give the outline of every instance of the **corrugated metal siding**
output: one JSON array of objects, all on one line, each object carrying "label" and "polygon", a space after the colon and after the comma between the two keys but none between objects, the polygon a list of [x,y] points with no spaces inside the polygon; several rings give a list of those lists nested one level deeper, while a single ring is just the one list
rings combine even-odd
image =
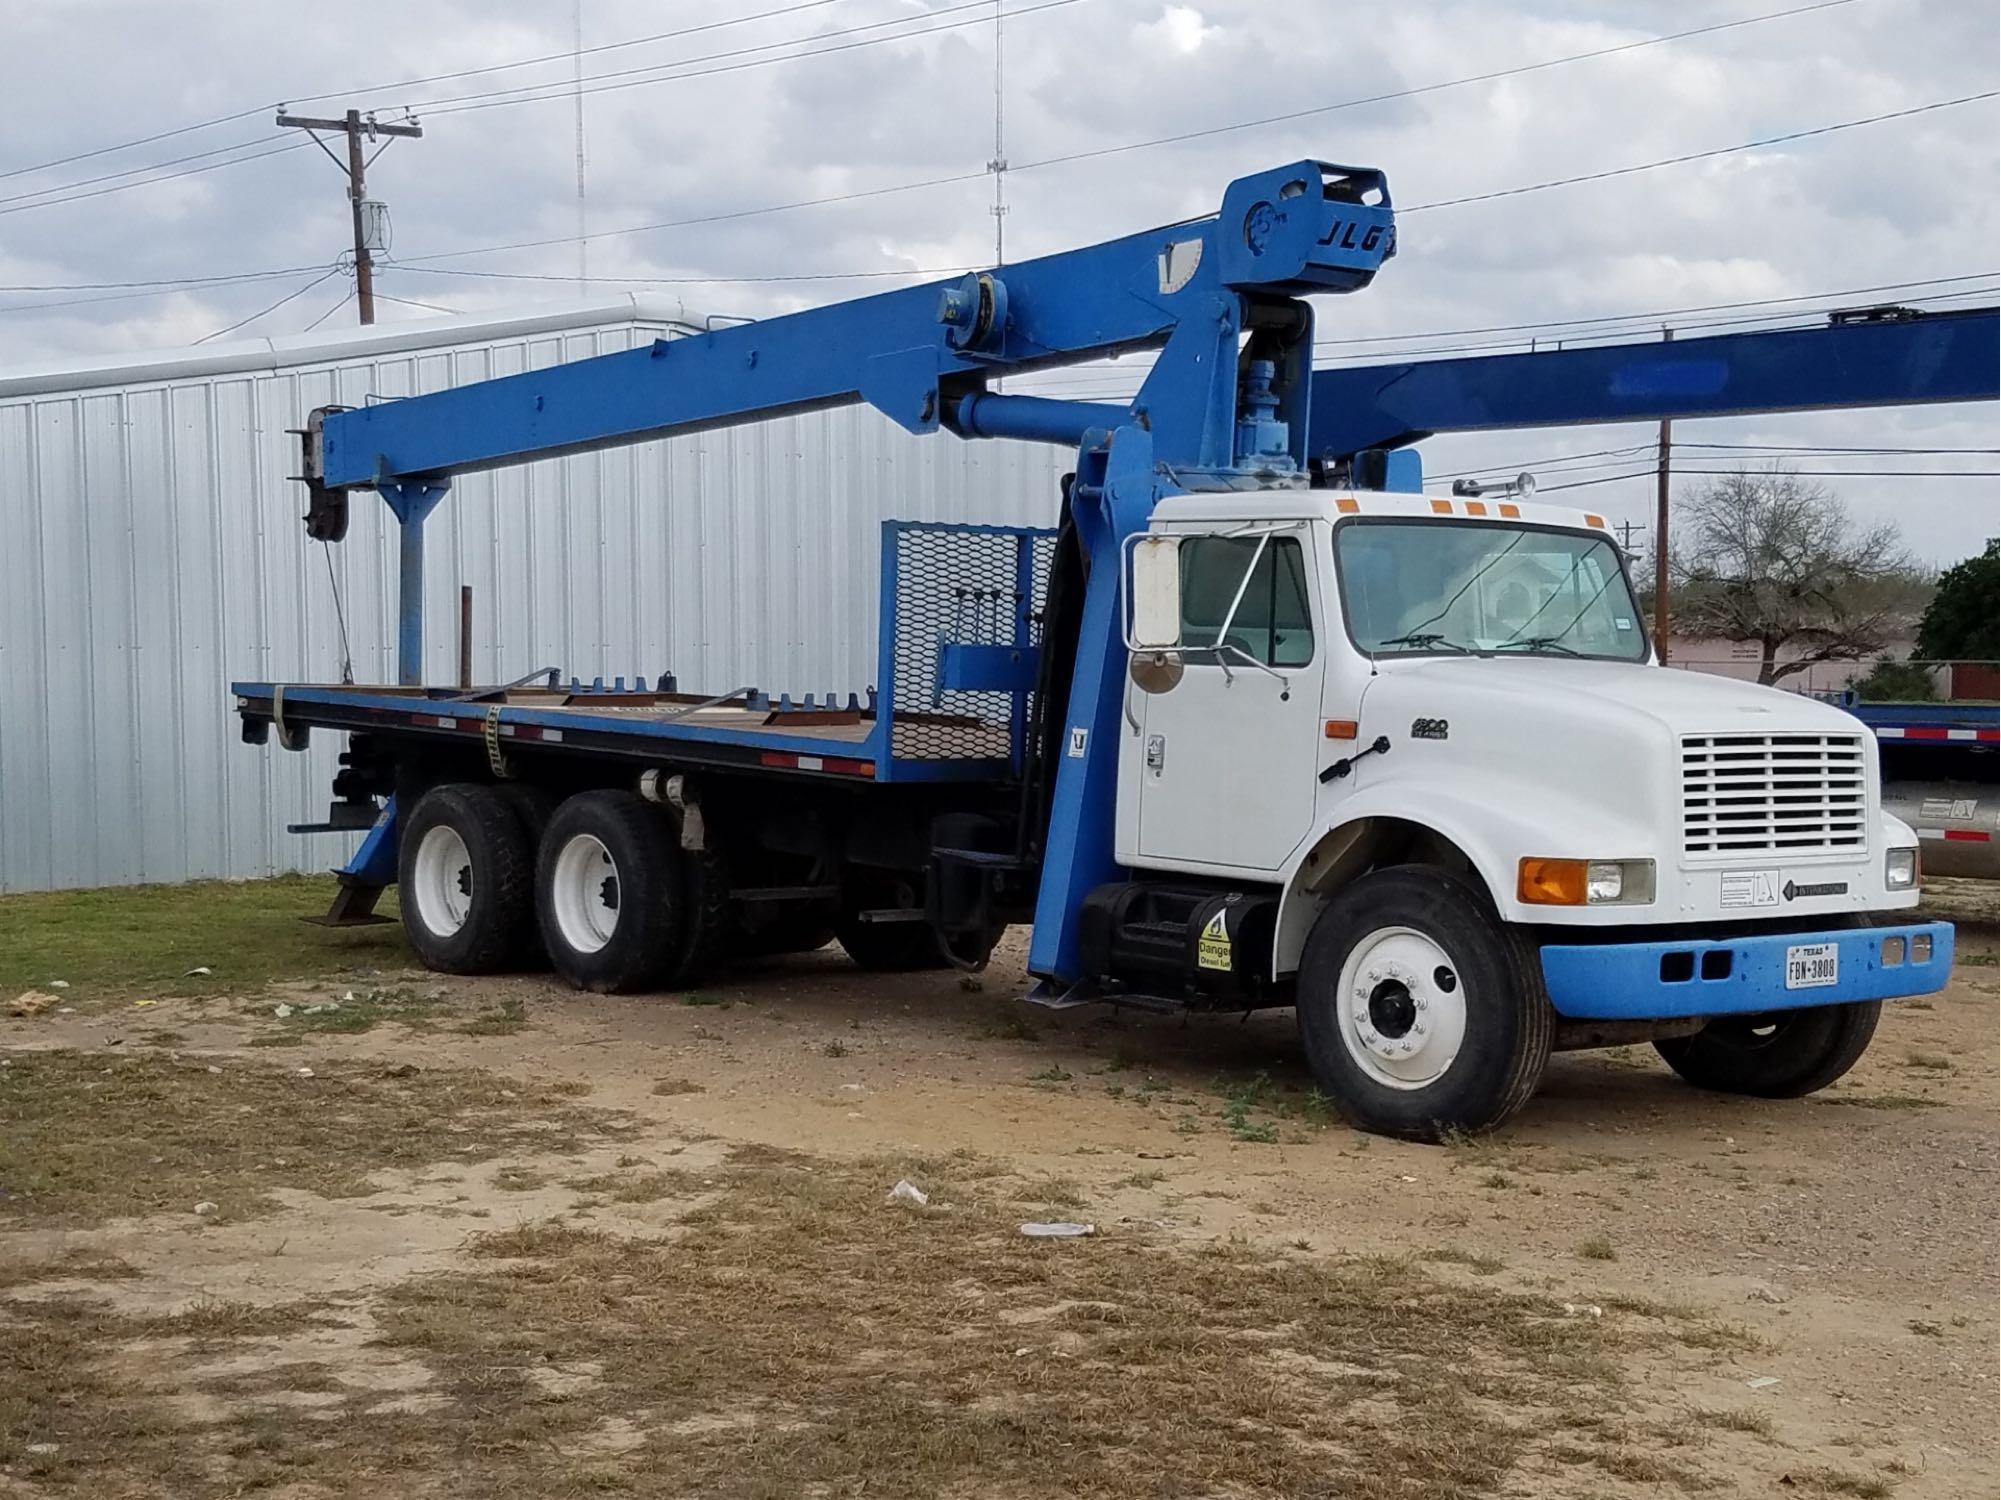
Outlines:
[{"label": "corrugated metal siding", "polygon": [[[339,639],[326,553],[303,534],[289,429],[312,407],[423,392],[630,347],[656,330],[632,324],[286,369],[0,401],[0,892],[321,869],[345,860],[352,837],[286,835],[283,825],[323,814],[339,744],[322,735],[304,755],[241,745],[226,684],[235,679],[338,680]],[[1050,523],[1065,455],[1054,447],[910,437],[871,411],[855,407],[467,477],[433,516],[428,531],[426,680],[455,681],[458,586],[475,588],[475,676],[497,682],[552,664],[584,678],[675,671],[688,688],[857,691],[872,684],[880,521],[891,518]],[[394,680],[395,541],[386,506],[358,494],[349,538],[331,551],[360,681]]]}]

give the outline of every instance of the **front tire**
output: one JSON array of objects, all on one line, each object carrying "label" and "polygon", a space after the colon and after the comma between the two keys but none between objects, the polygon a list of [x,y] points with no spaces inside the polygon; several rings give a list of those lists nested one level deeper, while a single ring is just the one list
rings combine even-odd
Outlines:
[{"label": "front tire", "polygon": [[1534,945],[1500,921],[1483,889],[1458,874],[1427,866],[1398,866],[1370,872],[1343,889],[1322,911],[1308,938],[1298,979],[1296,1011],[1304,1051],[1320,1089],[1349,1121],[1365,1131],[1432,1141],[1450,1133],[1487,1131],[1504,1121],[1530,1099],[1548,1062],[1554,1023]]},{"label": "front tire", "polygon": [[562,803],[543,832],[536,871],[536,906],[541,935],[553,968],[574,987],[602,993],[625,993],[659,987],[674,971],[685,953],[686,889],[680,848],[665,818],[636,794],[614,789],[578,793]]},{"label": "front tire", "polygon": [[398,881],[403,924],[411,945],[425,967],[448,974],[477,974],[504,971],[532,958],[534,860],[530,841],[512,806],[491,787],[474,784],[445,784],[424,792],[399,830]]},{"label": "front tire", "polygon": [[1692,1036],[1654,1042],[1655,1049],[1676,1073],[1697,1088],[1772,1099],[1801,1097],[1827,1087],[1850,1070],[1866,1050],[1877,1028],[1883,1002],[1868,1001],[1762,1014],[1717,1018]]}]

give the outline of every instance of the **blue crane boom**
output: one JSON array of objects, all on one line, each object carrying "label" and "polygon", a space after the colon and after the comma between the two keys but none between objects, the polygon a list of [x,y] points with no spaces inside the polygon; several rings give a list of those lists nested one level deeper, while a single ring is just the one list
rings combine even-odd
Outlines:
[{"label": "blue crane boom", "polygon": [[[374,487],[400,520],[399,681],[418,686],[422,656],[423,524],[457,474],[824,407],[865,401],[910,431],[1050,441],[1080,450],[1066,515],[1088,564],[1070,657],[1062,723],[1066,751],[1053,775],[1030,967],[1040,974],[1077,973],[1077,910],[1086,891],[1114,876],[1112,821],[1124,655],[1119,617],[1119,548],[1167,494],[1305,482],[1312,315],[1302,295],[1362,289],[1395,250],[1394,214],[1382,172],[1304,160],[1235,181],[1214,215],[948,282],[902,290],[388,404],[315,413],[304,436],[309,532],[335,538],[345,530],[346,491]],[[989,379],[1151,347],[1160,351],[1142,388],[1126,406],[988,393]]]},{"label": "blue crane boom", "polygon": [[1927,313],[1872,309],[1870,317],[1838,316],[1827,327],[1731,333],[1704,337],[1318,369],[1313,376],[1312,441],[1316,456],[1347,458],[1369,449],[1394,448],[1443,433],[1991,400],[2001,396],[2001,316],[1989,308]]}]

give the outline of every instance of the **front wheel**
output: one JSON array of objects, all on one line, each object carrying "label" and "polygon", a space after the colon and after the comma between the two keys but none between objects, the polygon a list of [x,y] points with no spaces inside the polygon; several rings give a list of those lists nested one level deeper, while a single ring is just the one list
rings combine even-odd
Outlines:
[{"label": "front wheel", "polygon": [[1717,1018],[1694,1035],[1654,1042],[1655,1049],[1676,1073],[1694,1086],[1716,1091],[1768,1098],[1797,1098],[1824,1088],[1851,1070],[1868,1046],[1879,1022],[1881,1001],[1867,1001],[1779,1012]]},{"label": "front wheel", "polygon": [[1491,1129],[1517,1111],[1534,1092],[1549,1057],[1554,1022],[1534,946],[1500,921],[1483,890],[1460,876],[1432,867],[1404,866],[1372,871],[1341,891],[1320,914],[1308,938],[1298,979],[1296,1007],[1303,1048],[1320,1089],[1349,1121],[1364,1130],[1416,1140]]}]

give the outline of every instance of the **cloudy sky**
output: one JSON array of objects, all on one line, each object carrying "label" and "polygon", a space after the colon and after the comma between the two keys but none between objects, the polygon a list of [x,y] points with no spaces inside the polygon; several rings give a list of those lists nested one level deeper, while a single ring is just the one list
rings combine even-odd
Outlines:
[{"label": "cloudy sky", "polygon": [[[274,130],[271,109],[416,111],[425,136],[390,146],[369,177],[395,217],[381,320],[506,308],[580,293],[570,0],[364,0],[314,7],[214,0],[1,0],[0,369],[193,342],[288,299],[242,330],[280,335],[352,321],[351,280],[333,267],[348,238],[342,176],[301,134]],[[1017,259],[1213,210],[1231,177],[1306,155],[1384,167],[1405,207],[1616,169],[1977,95],[1997,87],[1997,20],[1992,0],[1852,0],[1782,17],[1789,0],[1436,0],[1361,8],[1324,0],[1005,0],[1006,254]],[[992,260],[994,34],[990,0],[583,0],[588,270],[598,291],[655,288],[704,311],[763,315]],[[1490,328],[1590,319],[1629,333],[1751,316],[1809,322],[1830,307],[1890,300],[1947,308],[1995,301],[1998,117],[1989,98],[1783,144],[1403,216],[1400,255],[1365,294],[1322,303],[1319,334],[1329,360],[1471,345],[1516,347]],[[1829,448],[1993,450],[1996,408],[1977,406],[1683,423],[1681,453],[1690,471],[1770,449],[1811,470],[1994,470],[1992,451],[1831,455]],[[1432,441],[1426,468],[1609,481],[1574,494],[1617,518],[1650,515],[1644,427],[1614,426]],[[1949,562],[1997,530],[1994,478],[1828,475],[1865,518],[1894,517],[1919,555]],[[1130,366],[1041,376],[1048,390],[1113,395],[1131,387]],[[1770,16],[1753,24],[1581,60],[1562,60],[1694,28]],[[1062,160],[1197,131],[1200,138]],[[258,280],[135,287],[255,273]]]}]

